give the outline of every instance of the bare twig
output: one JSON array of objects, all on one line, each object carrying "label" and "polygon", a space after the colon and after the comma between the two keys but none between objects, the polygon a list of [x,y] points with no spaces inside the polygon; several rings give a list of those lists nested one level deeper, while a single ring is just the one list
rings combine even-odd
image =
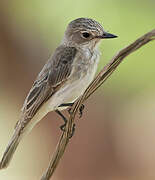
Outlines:
[{"label": "bare twig", "polygon": [[82,96],[75,102],[70,112],[71,112],[65,130],[65,132],[63,132],[58,143],[55,151],[53,155],[49,165],[45,173],[42,177],[41,180],[49,180],[50,178],[53,174],[60,160],[63,155],[67,145],[68,144],[74,122],[75,116],[78,110],[84,101],[98,89],[105,81],[115,70],[120,63],[121,63],[123,59],[131,53],[135,51],[144,45],[153,40],[155,40],[155,29],[147,33],[128,46],[118,52],[112,59],[101,71],[96,77],[86,90]]}]

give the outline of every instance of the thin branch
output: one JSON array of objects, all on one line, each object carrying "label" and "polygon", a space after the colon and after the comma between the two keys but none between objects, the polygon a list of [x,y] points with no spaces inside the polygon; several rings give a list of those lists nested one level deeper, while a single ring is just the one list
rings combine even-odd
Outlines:
[{"label": "thin branch", "polygon": [[50,180],[50,179],[54,172],[60,160],[63,155],[67,145],[70,139],[69,138],[72,132],[72,128],[74,123],[75,116],[83,102],[91,96],[105,81],[116,69],[118,65],[122,62],[124,58],[144,45],[153,40],[155,40],[155,29],[147,33],[128,46],[119,51],[112,59],[100,72],[89,86],[84,93],[74,104],[70,112],[70,116],[67,123],[65,130],[65,132],[63,132],[57,145],[56,149],[54,153],[47,169],[45,173],[42,177],[41,180]]}]

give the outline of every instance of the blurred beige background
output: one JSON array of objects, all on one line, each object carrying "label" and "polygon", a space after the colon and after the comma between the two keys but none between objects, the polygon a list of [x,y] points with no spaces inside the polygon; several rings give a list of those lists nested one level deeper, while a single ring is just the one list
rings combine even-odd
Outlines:
[{"label": "blurred beige background", "polygon": [[[126,58],[115,73],[108,80],[86,103],[84,114],[82,119],[76,119],[76,131],[53,177],[56,180],[146,180],[151,180],[155,179],[155,95],[155,42],[152,42]],[[120,0],[93,0],[63,1],[49,0],[43,1],[39,0],[27,1],[16,0],[12,1],[6,0],[1,0],[0,5],[0,113],[0,155],[2,155],[9,140],[12,134],[14,126],[20,115],[20,111],[23,102],[35,78],[50,55],[59,44],[62,38],[67,24],[72,20],[79,17],[88,17],[93,18],[100,22],[111,33],[117,34],[119,38],[112,40],[104,40],[100,47],[102,54],[99,70],[105,65],[116,52],[133,41],[140,36],[149,31],[155,28],[155,1],[151,0],[132,0],[128,1]],[[59,127],[64,122],[54,113],[50,113],[45,117],[21,143],[8,169],[0,171],[0,180],[38,180],[48,165],[49,160],[61,133]]]}]

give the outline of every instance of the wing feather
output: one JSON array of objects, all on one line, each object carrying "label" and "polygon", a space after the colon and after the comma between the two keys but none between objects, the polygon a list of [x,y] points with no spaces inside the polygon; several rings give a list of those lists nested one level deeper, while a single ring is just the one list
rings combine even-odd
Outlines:
[{"label": "wing feather", "polygon": [[42,70],[39,74],[31,89],[28,94],[28,95],[25,100],[22,110],[22,113],[26,119],[26,117],[30,119],[35,115],[37,111],[43,103],[47,101],[66,80],[67,80],[71,73],[72,69],[72,64],[75,58],[75,57],[77,50],[73,47],[69,47],[59,46],[55,51],[53,55],[44,66]]}]

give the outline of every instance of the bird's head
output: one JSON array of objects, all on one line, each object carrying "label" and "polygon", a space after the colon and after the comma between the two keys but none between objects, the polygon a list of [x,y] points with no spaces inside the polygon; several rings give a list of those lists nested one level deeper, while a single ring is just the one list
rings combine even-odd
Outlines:
[{"label": "bird's head", "polygon": [[101,39],[116,38],[117,36],[106,32],[102,26],[96,21],[92,19],[88,18],[78,18],[69,23],[65,32],[64,38],[62,42],[70,46],[82,46],[95,47]]}]

